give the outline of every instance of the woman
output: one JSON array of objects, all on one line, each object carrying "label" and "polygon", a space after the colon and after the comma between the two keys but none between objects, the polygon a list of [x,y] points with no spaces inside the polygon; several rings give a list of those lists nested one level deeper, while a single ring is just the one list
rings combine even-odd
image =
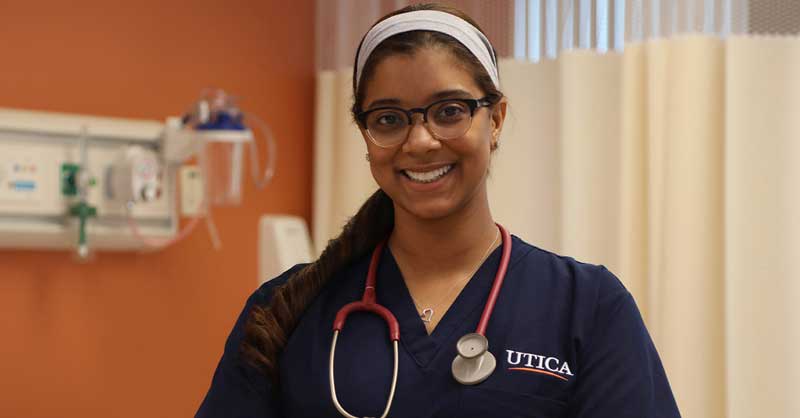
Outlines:
[{"label": "woman", "polygon": [[[410,6],[382,19],[364,37],[355,61],[353,114],[364,138],[372,174],[380,186],[313,264],[297,266],[264,285],[251,296],[230,337],[198,417],[329,417],[342,416],[441,417],[679,417],[664,370],[631,295],[606,268],[582,263],[538,249],[516,237],[503,239],[489,209],[486,182],[492,153],[498,147],[508,102],[500,91],[495,52],[475,23],[461,12],[438,5]],[[351,313],[336,340],[335,360],[331,357],[332,325],[341,307],[361,299],[372,262],[377,270],[374,294],[399,322],[398,369],[394,374],[394,346],[384,318],[362,312]],[[462,351],[473,342],[489,345],[496,367],[483,373],[489,362]],[[491,316],[483,315],[496,275],[504,278]],[[485,340],[474,334],[463,344],[459,339],[486,319]],[[506,264],[507,274],[495,274]],[[336,365],[329,376],[329,360]]]}]

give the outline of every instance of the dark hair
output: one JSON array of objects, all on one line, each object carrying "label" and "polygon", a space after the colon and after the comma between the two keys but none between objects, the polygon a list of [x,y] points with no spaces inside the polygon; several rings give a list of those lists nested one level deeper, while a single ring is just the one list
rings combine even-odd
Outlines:
[{"label": "dark hair", "polygon": [[[358,124],[356,115],[361,112],[367,85],[373,74],[377,64],[390,55],[404,54],[409,55],[425,47],[437,47],[445,49],[454,55],[466,68],[473,76],[478,86],[483,91],[484,95],[492,98],[493,103],[500,99],[504,95],[496,87],[491,77],[477,58],[462,44],[451,36],[439,32],[427,31],[411,31],[395,35],[383,41],[369,56],[363,67],[360,80],[356,80],[355,63],[353,75],[353,95],[354,99],[351,113]],[[482,32],[480,26],[470,17],[458,9],[434,3],[427,3],[409,6],[386,15],[376,23],[396,15],[413,11],[424,10],[432,10],[445,12],[456,16],[466,21]],[[491,53],[496,56],[495,51]]]},{"label": "dark hair", "polygon": [[[262,370],[273,381],[273,389],[277,390],[279,383],[279,358],[290,336],[307,307],[334,274],[344,269],[373,250],[377,244],[389,236],[394,226],[394,202],[379,188],[361,207],[355,215],[347,222],[339,236],[331,240],[318,259],[295,273],[282,285],[275,288],[269,303],[264,306],[253,306],[245,325],[245,333],[241,348],[243,357],[252,365]],[[502,97],[484,68],[468,49],[450,36],[435,32],[414,31],[399,34],[385,40],[372,53],[365,64],[359,84],[361,88],[357,90],[354,73],[354,103],[352,109],[354,115],[360,111],[366,85],[370,79],[378,62],[393,54],[411,54],[424,47],[441,47],[453,53],[474,76],[477,83],[487,96]],[[377,23],[394,15],[419,10],[435,10],[450,13],[463,19],[480,29],[470,17],[457,9],[436,4],[420,4],[406,7],[383,17]]]}]

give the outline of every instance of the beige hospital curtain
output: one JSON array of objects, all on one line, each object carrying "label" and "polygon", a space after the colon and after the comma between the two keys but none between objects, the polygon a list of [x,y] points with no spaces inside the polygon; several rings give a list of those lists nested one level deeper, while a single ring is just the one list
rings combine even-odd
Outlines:
[{"label": "beige hospital curtain", "polygon": [[[511,104],[500,147],[492,163],[489,186],[492,209],[497,220],[530,243],[589,262],[607,265],[634,294],[664,363],[684,418],[797,418],[800,411],[800,314],[795,307],[800,299],[800,42],[797,38],[733,36],[725,40],[709,36],[689,35],[626,45],[624,53],[565,52],[557,59],[537,62],[506,60],[501,63],[501,79]],[[319,250],[376,187],[364,157],[366,148],[350,117],[350,69],[319,74],[313,232]]]}]

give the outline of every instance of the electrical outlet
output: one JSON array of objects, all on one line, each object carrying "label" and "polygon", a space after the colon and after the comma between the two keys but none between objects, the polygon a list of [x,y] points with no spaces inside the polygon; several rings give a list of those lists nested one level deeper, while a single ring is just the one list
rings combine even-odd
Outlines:
[{"label": "electrical outlet", "polygon": [[195,216],[203,214],[205,205],[204,201],[204,185],[201,171],[197,165],[186,165],[181,167],[180,172],[180,184],[181,206],[181,212],[183,216]]}]

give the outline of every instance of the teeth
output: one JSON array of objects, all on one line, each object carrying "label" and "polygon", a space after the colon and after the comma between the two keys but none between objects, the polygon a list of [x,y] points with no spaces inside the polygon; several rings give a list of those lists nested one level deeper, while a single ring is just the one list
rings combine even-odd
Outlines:
[{"label": "teeth", "polygon": [[408,170],[403,171],[409,178],[415,181],[425,183],[429,183],[434,181],[442,177],[452,169],[453,165],[451,164],[432,171],[424,172],[416,172]]}]

